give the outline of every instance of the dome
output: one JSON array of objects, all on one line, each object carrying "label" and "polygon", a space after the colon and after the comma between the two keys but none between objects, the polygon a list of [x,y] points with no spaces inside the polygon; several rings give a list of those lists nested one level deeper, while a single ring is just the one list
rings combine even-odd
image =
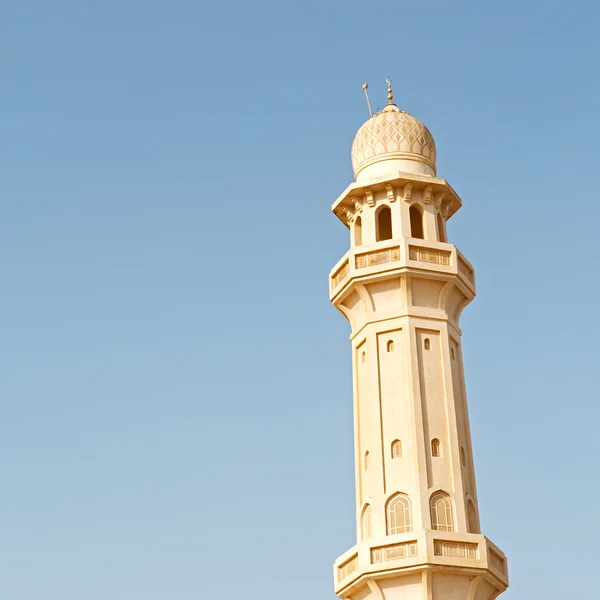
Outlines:
[{"label": "dome", "polygon": [[379,176],[396,171],[400,171],[435,176],[436,147],[432,136],[427,127],[414,117],[401,110],[394,104],[390,103],[383,110],[372,117],[358,130],[352,145],[352,163],[356,180]]}]

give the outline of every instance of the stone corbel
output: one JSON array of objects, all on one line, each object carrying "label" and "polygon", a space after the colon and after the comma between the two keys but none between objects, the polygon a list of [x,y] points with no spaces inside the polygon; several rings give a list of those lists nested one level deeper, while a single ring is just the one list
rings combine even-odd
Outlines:
[{"label": "stone corbel", "polygon": [[411,201],[412,189],[412,184],[407,182],[404,186],[403,191],[403,197],[405,201],[405,202],[409,203]]},{"label": "stone corbel", "polygon": [[344,208],[343,210],[346,217],[348,223],[349,223],[353,222],[354,218],[354,216],[352,212],[347,208]]},{"label": "stone corbel", "polygon": [[445,191],[443,191],[436,194],[434,200],[434,206],[436,210],[439,210],[441,206],[443,201],[447,194]]},{"label": "stone corbel", "polygon": [[423,194],[423,203],[427,205],[431,203],[432,197],[432,187],[431,185],[424,187]]},{"label": "stone corbel", "polygon": [[450,200],[449,202],[445,203],[442,209],[442,216],[446,219],[447,219],[454,205],[454,201]]},{"label": "stone corbel", "polygon": [[364,191],[365,197],[367,202],[370,207],[374,207],[375,205],[375,199],[374,199],[372,191],[368,188],[367,187]]},{"label": "stone corbel", "polygon": [[387,184],[385,187],[387,195],[388,200],[391,204],[392,203],[396,200],[393,187],[391,184]]},{"label": "stone corbel", "polygon": [[349,202],[354,206],[355,212],[356,213],[362,213],[362,204],[359,198],[356,198],[352,196],[350,197],[349,198]]}]

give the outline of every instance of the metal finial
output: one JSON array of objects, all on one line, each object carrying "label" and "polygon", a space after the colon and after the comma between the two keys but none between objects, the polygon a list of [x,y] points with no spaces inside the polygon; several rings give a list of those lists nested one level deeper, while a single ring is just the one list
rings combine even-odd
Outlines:
[{"label": "metal finial", "polygon": [[371,118],[372,116],[373,118],[373,114],[369,98],[368,93],[368,83],[364,83],[362,87],[365,92],[365,94],[369,110]]},{"label": "metal finial", "polygon": [[388,100],[388,104],[393,104],[393,98],[392,91],[391,80],[388,76],[386,79],[386,81],[388,88],[388,94],[387,96]]}]

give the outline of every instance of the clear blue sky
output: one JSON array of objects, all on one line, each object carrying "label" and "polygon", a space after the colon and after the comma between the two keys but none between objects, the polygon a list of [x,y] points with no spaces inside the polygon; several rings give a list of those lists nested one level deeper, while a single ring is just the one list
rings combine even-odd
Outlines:
[{"label": "clear blue sky", "polygon": [[348,248],[347,231],[330,212],[331,203],[352,180],[349,145],[367,115],[361,84],[369,80],[374,108],[385,104],[385,76],[392,76],[397,103],[427,124],[438,143],[438,172],[463,196],[464,208],[450,221],[449,236],[477,268],[478,298],[463,314],[464,352],[483,530],[509,555],[512,586],[505,600],[587,598],[597,585],[598,483],[599,212],[595,177],[600,156],[598,9],[591,3],[503,2],[488,11],[478,3],[427,2],[418,12],[408,3],[331,2],[229,2],[106,0],[102,2],[5,0],[0,6],[0,245],[2,309],[0,319],[0,597],[9,600],[97,600],[239,598],[279,600],[333,599],[331,564],[355,540],[349,327],[328,302],[327,272]]}]

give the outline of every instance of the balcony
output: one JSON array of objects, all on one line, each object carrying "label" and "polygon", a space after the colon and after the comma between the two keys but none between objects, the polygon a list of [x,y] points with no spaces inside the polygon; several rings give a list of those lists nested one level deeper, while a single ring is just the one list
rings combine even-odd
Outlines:
[{"label": "balcony", "polygon": [[334,564],[336,594],[346,597],[364,584],[364,579],[371,577],[379,577],[407,570],[413,571],[425,568],[463,568],[471,570],[487,571],[500,588],[508,586],[506,560],[502,552],[484,536],[479,534],[461,534],[453,532],[427,531],[400,533],[380,539],[362,541],[340,557]]},{"label": "balcony", "polygon": [[332,299],[344,289],[344,285],[353,277],[362,277],[390,271],[412,269],[457,276],[471,292],[475,293],[475,281],[473,268],[455,246],[450,244],[411,238],[403,238],[399,240],[390,240],[370,246],[358,246],[349,250],[336,265],[330,274],[330,295]]}]

